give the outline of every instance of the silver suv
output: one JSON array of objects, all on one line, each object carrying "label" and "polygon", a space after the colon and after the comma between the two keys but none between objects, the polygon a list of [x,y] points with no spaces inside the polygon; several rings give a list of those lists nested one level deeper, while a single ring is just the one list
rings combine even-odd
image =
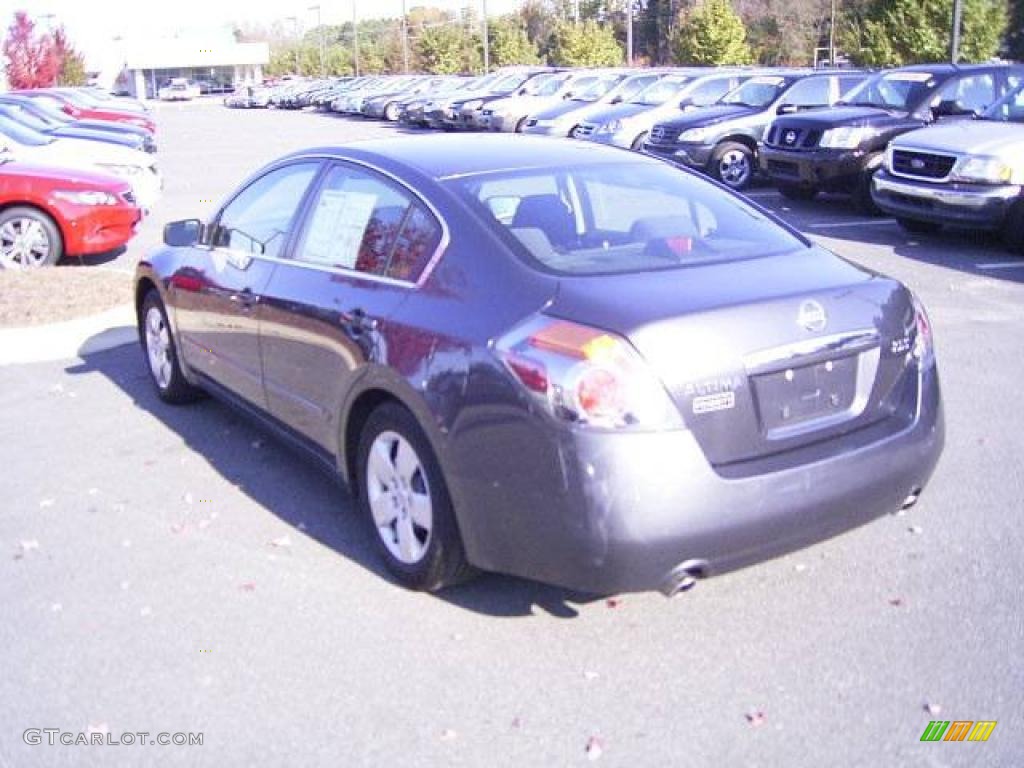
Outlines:
[{"label": "silver suv", "polygon": [[975,119],[952,120],[901,135],[889,144],[882,169],[874,177],[873,198],[878,207],[895,217],[905,229],[916,233],[937,231],[945,224],[1000,231],[1012,249],[1024,255],[1024,86],[1024,81]]}]

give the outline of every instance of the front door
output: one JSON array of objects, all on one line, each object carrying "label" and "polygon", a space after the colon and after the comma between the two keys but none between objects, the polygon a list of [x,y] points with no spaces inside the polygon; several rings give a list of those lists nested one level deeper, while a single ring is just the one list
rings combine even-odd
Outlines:
[{"label": "front door", "polygon": [[266,408],[262,379],[256,308],[290,236],[297,211],[321,165],[315,161],[302,161],[276,168],[250,183],[226,205],[209,229],[207,246],[192,248],[192,254],[170,281],[183,355],[187,365],[256,405]]},{"label": "front door", "polygon": [[411,191],[369,169],[338,162],[328,170],[311,203],[289,260],[278,265],[265,291],[259,309],[263,372],[269,411],[277,418],[332,453],[337,450],[340,411],[354,379],[368,363],[381,363],[400,368],[398,354],[418,340],[389,325],[388,318],[416,283],[440,245],[442,229],[437,219]]}]

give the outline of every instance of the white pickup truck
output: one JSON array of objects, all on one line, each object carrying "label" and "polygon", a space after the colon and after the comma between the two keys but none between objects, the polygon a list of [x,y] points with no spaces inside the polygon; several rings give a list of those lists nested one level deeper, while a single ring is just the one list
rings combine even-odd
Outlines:
[{"label": "white pickup truck", "polygon": [[199,87],[185,78],[172,78],[168,84],[160,88],[158,92],[159,99],[163,101],[171,101],[190,100],[201,96]]},{"label": "white pickup truck", "polygon": [[919,233],[937,231],[945,224],[1000,231],[1012,250],[1024,255],[1024,82],[974,119],[950,120],[898,136],[889,144],[883,167],[874,176],[872,196],[879,208],[896,218],[906,230]]}]

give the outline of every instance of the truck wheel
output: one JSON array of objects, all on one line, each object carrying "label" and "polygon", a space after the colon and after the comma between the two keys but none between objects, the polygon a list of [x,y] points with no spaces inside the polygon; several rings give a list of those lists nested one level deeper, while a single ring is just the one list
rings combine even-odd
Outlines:
[{"label": "truck wheel", "polygon": [[744,144],[737,142],[723,142],[716,147],[711,158],[710,169],[713,176],[727,186],[734,190],[741,190],[746,188],[752,179],[754,168],[754,155],[752,150]]},{"label": "truck wheel", "polygon": [[929,234],[934,233],[940,230],[942,225],[934,222],[917,220],[902,218],[898,218],[897,222],[901,228],[910,233],[919,234]]},{"label": "truck wheel", "polygon": [[1016,254],[1024,256],[1024,199],[1021,199],[1012,207],[1008,215],[1002,231],[1002,235],[1005,243]]},{"label": "truck wheel", "polygon": [[857,181],[851,196],[854,208],[859,212],[866,215],[879,215],[882,213],[875,203],[871,194],[872,182],[875,170],[870,170],[861,174]]},{"label": "truck wheel", "polygon": [[790,184],[777,184],[777,189],[782,196],[790,200],[801,201],[809,201],[814,199],[818,195],[818,190],[814,188]]}]

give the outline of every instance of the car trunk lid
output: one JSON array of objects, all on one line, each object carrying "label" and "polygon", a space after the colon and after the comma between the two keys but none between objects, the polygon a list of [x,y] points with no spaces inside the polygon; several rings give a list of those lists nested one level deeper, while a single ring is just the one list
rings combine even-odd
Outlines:
[{"label": "car trunk lid", "polygon": [[784,255],[649,273],[565,278],[560,283],[558,295],[546,313],[616,332],[627,338],[657,373],[712,465],[728,464],[752,459],[833,438],[890,417],[906,407],[906,388],[914,384],[911,352],[915,330],[914,311],[909,292],[897,282],[868,272],[819,249],[811,248]]}]

